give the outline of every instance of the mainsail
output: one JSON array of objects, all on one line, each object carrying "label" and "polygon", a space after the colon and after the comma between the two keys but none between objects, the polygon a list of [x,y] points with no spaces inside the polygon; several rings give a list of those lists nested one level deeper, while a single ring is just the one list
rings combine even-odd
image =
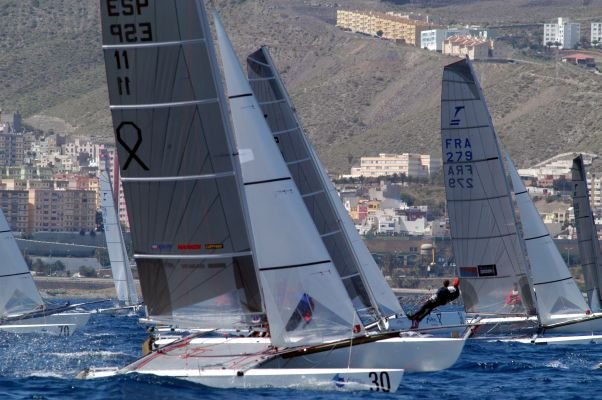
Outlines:
[{"label": "mainsail", "polygon": [[43,309],[44,304],[27,265],[20,251],[3,212],[0,209],[0,253],[3,257],[0,278],[2,285],[2,290],[0,290],[0,319]]},{"label": "mainsail", "polygon": [[222,25],[216,13],[215,18],[217,35],[230,105],[234,131],[240,157],[244,189],[253,233],[252,239],[273,344],[283,346],[317,344],[339,339],[348,338],[361,330],[361,324],[334,265],[304,204],[303,200],[275,143],[270,130]]},{"label": "mainsail", "polygon": [[[476,313],[534,313],[534,308],[527,273],[527,264],[518,233],[510,192],[496,136],[480,85],[468,60],[462,60],[444,67],[442,87],[441,110],[441,125],[444,175],[446,195],[454,255],[462,282],[462,294],[466,311]],[[519,290],[522,298],[522,307],[507,307],[506,296],[514,290]]]},{"label": "mainsail", "polygon": [[134,282],[120,222],[117,215],[112,186],[108,171],[102,171],[100,177],[100,203],[103,220],[104,231],[112,272],[118,300],[129,306],[139,304],[138,296]]},{"label": "mainsail", "polygon": [[239,166],[228,121],[227,104],[224,98],[204,6],[197,0],[175,1],[101,2],[103,45],[111,109],[125,196],[130,220],[133,244],[143,294],[150,318],[156,321],[200,328],[232,328],[257,320],[264,312],[244,214]]},{"label": "mainsail", "polygon": [[587,181],[582,156],[580,155],[573,160],[572,170],[573,194],[573,205],[581,262],[589,304],[593,311],[600,311],[602,302],[601,298],[602,288],[602,253],[590,204],[590,200],[587,185]]},{"label": "mainsail", "polygon": [[552,239],[517,172],[510,158],[506,155],[508,167],[517,204],[519,211],[523,237],[529,261],[533,288],[536,294],[537,308],[540,321],[544,325],[554,323],[553,315],[572,314],[585,314],[589,309],[575,281]]},{"label": "mainsail", "polygon": [[388,285],[370,253],[367,249],[339,198],[336,191],[306,136],[294,110],[292,103],[266,46],[261,48],[247,57],[247,69],[249,81],[280,151],[291,175],[304,200],[306,206],[328,252],[344,282],[347,292],[364,323],[371,323],[379,317],[403,312],[399,302]]}]

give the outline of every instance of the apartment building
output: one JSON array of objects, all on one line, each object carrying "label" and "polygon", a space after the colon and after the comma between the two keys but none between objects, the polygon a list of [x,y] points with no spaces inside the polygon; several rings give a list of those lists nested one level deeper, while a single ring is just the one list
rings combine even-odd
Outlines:
[{"label": "apartment building", "polygon": [[23,164],[25,151],[23,134],[19,133],[9,132],[5,130],[0,132],[0,167],[13,166],[19,166]]},{"label": "apartment building", "polygon": [[544,24],[543,41],[543,46],[556,46],[562,49],[569,49],[574,48],[576,44],[580,41],[580,23],[573,23],[567,18],[559,17],[557,23]]},{"label": "apartment building", "polygon": [[413,177],[426,178],[440,169],[442,165],[442,159],[426,155],[408,153],[400,154],[390,154],[382,153],[375,157],[361,157],[359,167],[353,167],[351,170],[351,177],[374,177],[398,174],[403,174],[408,177]]},{"label": "apartment building", "polygon": [[485,59],[490,56],[490,50],[493,50],[493,41],[487,39],[475,38],[468,36],[454,35],[444,40],[443,44],[442,53],[448,55],[463,57],[467,56],[472,60]]},{"label": "apartment building", "polygon": [[96,192],[87,190],[55,190],[33,189],[29,191],[29,201],[32,205],[31,224],[33,232],[45,231],[56,232],[77,232],[83,229],[90,230],[95,228],[96,206]]},{"label": "apartment building", "polygon": [[593,22],[591,24],[590,37],[590,41],[592,45],[598,45],[602,44],[602,22]]},{"label": "apartment building", "polygon": [[354,32],[359,32],[374,36],[378,36],[387,39],[401,41],[416,46],[420,46],[421,42],[421,32],[433,28],[432,24],[426,22],[392,14],[388,14],[373,12],[366,12],[342,10],[337,10],[337,21],[336,25],[344,29],[350,30]]},{"label": "apartment building", "polygon": [[0,207],[12,231],[19,232],[31,232],[31,228],[29,214],[29,191],[25,190],[8,190],[0,189]]}]

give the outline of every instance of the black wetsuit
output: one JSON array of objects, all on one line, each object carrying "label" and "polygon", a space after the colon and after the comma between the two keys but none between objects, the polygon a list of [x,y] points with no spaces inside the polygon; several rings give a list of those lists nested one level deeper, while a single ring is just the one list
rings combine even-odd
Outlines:
[{"label": "black wetsuit", "polygon": [[411,315],[408,315],[408,319],[413,320],[420,321],[430,314],[433,309],[439,306],[445,305],[445,304],[458,298],[460,294],[459,287],[442,287],[438,290],[436,294],[427,300],[417,312]]}]

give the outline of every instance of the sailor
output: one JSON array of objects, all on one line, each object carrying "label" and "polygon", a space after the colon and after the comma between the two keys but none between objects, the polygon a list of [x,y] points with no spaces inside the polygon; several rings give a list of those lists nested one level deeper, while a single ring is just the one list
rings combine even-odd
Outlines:
[{"label": "sailor", "polygon": [[449,280],[445,280],[442,287],[438,289],[438,291],[428,299],[416,313],[408,315],[408,319],[412,320],[412,329],[417,329],[421,320],[431,313],[434,308],[444,305],[458,298],[460,294],[459,285],[459,278],[454,278],[452,286],[449,286],[450,284]]},{"label": "sailor", "polygon": [[518,292],[518,287],[516,283],[514,283],[513,287],[507,295],[506,298],[505,302],[506,306],[510,307],[512,311],[514,311],[522,309],[522,302],[519,291]]}]

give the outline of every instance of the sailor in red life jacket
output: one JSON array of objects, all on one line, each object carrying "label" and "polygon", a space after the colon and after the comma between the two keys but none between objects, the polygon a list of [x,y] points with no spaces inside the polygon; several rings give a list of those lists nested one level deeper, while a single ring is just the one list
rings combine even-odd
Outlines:
[{"label": "sailor in red life jacket", "polygon": [[408,319],[412,320],[412,329],[417,329],[421,320],[431,313],[434,308],[444,305],[458,298],[460,294],[459,285],[459,278],[454,278],[452,286],[449,286],[449,280],[445,280],[442,287],[438,289],[438,291],[428,299],[416,313],[408,315]]},{"label": "sailor in red life jacket", "polygon": [[519,291],[518,292],[518,287],[516,283],[514,283],[513,287],[507,295],[506,297],[505,304],[507,306],[514,312],[522,309],[522,302]]}]

